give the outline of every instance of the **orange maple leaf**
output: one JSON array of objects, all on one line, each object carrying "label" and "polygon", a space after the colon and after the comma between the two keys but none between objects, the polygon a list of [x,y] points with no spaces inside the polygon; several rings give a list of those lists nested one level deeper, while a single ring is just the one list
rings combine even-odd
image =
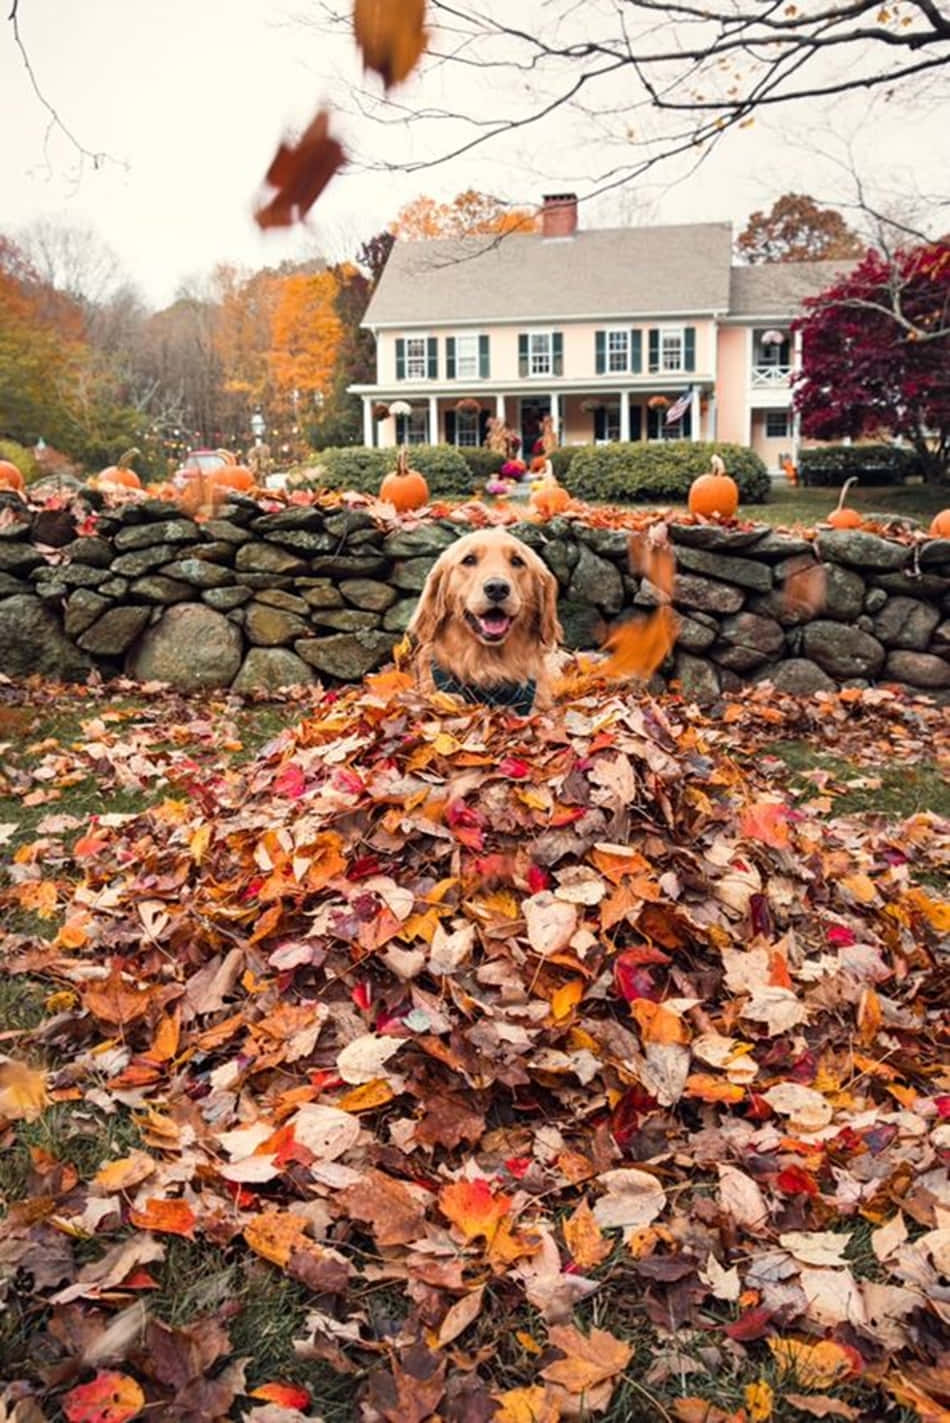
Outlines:
[{"label": "orange maple leaf", "polygon": [[295,145],[282,141],[266,175],[265,183],[276,190],[272,198],[255,210],[254,217],[260,228],[286,227],[303,220],[318,197],[345,160],[345,154],[341,144],[329,134],[329,114],[324,110],[320,110]]},{"label": "orange maple leaf", "polygon": [[390,0],[355,0],[353,14],[354,35],[362,53],[365,66],[379,73],[387,90],[407,78],[414,68],[426,47],[428,35],[425,29],[425,0],[400,0],[399,5]]},{"label": "orange maple leaf", "polygon": [[144,1210],[131,1209],[128,1218],[130,1223],[142,1229],[192,1238],[196,1222],[196,1218],[190,1206],[184,1200],[170,1200],[151,1198],[146,1202]]},{"label": "orange maple leaf", "polygon": [[511,1206],[511,1198],[504,1195],[494,1196],[489,1182],[482,1177],[472,1181],[459,1181],[444,1187],[439,1197],[439,1205],[443,1214],[462,1231],[467,1241],[483,1236],[490,1245],[502,1220]]}]

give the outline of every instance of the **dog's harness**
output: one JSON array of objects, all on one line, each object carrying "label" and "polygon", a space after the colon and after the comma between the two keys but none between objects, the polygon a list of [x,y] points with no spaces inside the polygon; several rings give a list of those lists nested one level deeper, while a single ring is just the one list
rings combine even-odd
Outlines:
[{"label": "dog's harness", "polygon": [[433,681],[438,690],[458,696],[468,703],[508,708],[518,715],[527,716],[531,714],[536,691],[536,683],[533,679],[523,683],[503,682],[487,686],[478,686],[460,681],[434,660],[431,665]]}]

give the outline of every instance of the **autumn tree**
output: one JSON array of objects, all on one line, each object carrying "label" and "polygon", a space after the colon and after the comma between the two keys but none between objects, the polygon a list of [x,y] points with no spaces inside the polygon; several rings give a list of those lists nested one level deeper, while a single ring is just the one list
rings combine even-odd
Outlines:
[{"label": "autumn tree", "polygon": [[395,240],[393,232],[389,230],[382,230],[360,246],[357,256],[358,265],[368,271],[373,289],[377,285],[391,253]]},{"label": "autumn tree", "polygon": [[859,259],[867,247],[834,208],[822,207],[806,194],[788,193],[776,199],[768,213],[755,211],[735,243],[739,260],[752,264],[837,259]]},{"label": "autumn tree", "polygon": [[312,407],[315,396],[325,398],[329,392],[342,334],[342,324],[336,308],[337,278],[331,269],[315,273],[298,273],[284,277],[281,281],[272,320],[268,366],[277,399],[287,406],[296,406],[300,400]]},{"label": "autumn tree", "polygon": [[391,231],[398,240],[417,241],[435,238],[451,238],[478,235],[503,235],[515,232],[532,232],[538,230],[539,218],[533,210],[509,205],[491,195],[468,188],[446,204],[425,195],[416,198],[403,207],[391,225]]},{"label": "autumn tree", "polygon": [[943,240],[886,256],[873,249],[860,264],[825,292],[804,302],[805,314],[795,325],[802,333],[802,370],[794,396],[806,436],[828,440],[882,435],[905,438],[915,448],[929,481],[945,480],[950,459],[950,242]]}]

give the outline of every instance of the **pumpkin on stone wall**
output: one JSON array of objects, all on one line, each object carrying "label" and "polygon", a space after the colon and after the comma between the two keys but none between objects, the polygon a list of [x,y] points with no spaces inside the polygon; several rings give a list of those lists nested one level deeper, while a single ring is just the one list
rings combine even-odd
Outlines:
[{"label": "pumpkin on stone wall", "polygon": [[132,458],[140,457],[140,451],[134,447],[121,455],[115,464],[102,469],[91,483],[98,489],[141,489],[141,480],[131,465]]},{"label": "pumpkin on stone wall", "polygon": [[422,507],[429,502],[429,490],[426,480],[420,472],[409,467],[407,447],[402,446],[397,457],[396,469],[385,476],[380,487],[380,498],[385,501],[391,503],[398,512],[408,512]]},{"label": "pumpkin on stone wall", "polygon": [[834,529],[852,529],[859,528],[863,522],[862,516],[854,509],[845,506],[844,502],[849,488],[858,482],[856,477],[852,477],[843,484],[836,507],[828,516],[826,522]]},{"label": "pumpkin on stone wall", "polygon": [[17,466],[10,461],[0,459],[0,489],[11,490],[20,494],[25,494],[25,482],[22,473]]},{"label": "pumpkin on stone wall", "polygon": [[713,454],[710,472],[697,477],[690,487],[688,498],[689,513],[707,518],[734,518],[739,504],[739,489],[735,481],[727,474],[721,457]]}]

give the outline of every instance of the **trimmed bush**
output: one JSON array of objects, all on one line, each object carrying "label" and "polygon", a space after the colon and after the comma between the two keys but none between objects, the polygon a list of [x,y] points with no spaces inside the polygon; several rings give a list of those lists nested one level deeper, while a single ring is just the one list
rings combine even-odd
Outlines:
[{"label": "trimmed bush", "polygon": [[799,455],[799,478],[804,486],[839,487],[849,478],[856,476],[861,484],[873,486],[899,484],[910,475],[920,475],[924,473],[917,454],[913,449],[887,444],[866,444],[862,445],[834,445],[802,449]]},{"label": "trimmed bush", "polygon": [[584,446],[576,450],[560,480],[573,495],[581,499],[614,502],[660,501],[665,502],[685,502],[692,481],[699,475],[709,471],[713,454],[718,454],[723,460],[727,471],[737,483],[743,504],[766,502],[770,485],[768,471],[762,459],[749,448],[734,444],[682,441],[667,441],[651,444],[631,443]]},{"label": "trimmed bush", "polygon": [[465,461],[471,471],[474,481],[479,484],[497,475],[506,457],[498,452],[479,447],[459,447],[458,451]]},{"label": "trimmed bush", "polygon": [[0,439],[0,460],[8,461],[17,467],[22,475],[27,485],[40,477],[41,471],[32,451],[13,440],[5,439]]},{"label": "trimmed bush", "polygon": [[581,447],[577,446],[570,446],[566,447],[558,447],[551,452],[550,458],[554,475],[557,480],[562,483],[575,455]]},{"label": "trimmed bush", "polygon": [[[304,483],[339,490],[351,490],[368,494],[378,494],[381,483],[386,474],[396,468],[396,448],[375,448],[353,446],[324,449],[317,457],[316,467],[324,472],[322,478],[315,477]],[[445,444],[432,446],[420,445],[409,447],[410,466],[423,474],[433,497],[455,496],[466,499],[473,491],[474,480],[471,468],[457,448]]]}]

